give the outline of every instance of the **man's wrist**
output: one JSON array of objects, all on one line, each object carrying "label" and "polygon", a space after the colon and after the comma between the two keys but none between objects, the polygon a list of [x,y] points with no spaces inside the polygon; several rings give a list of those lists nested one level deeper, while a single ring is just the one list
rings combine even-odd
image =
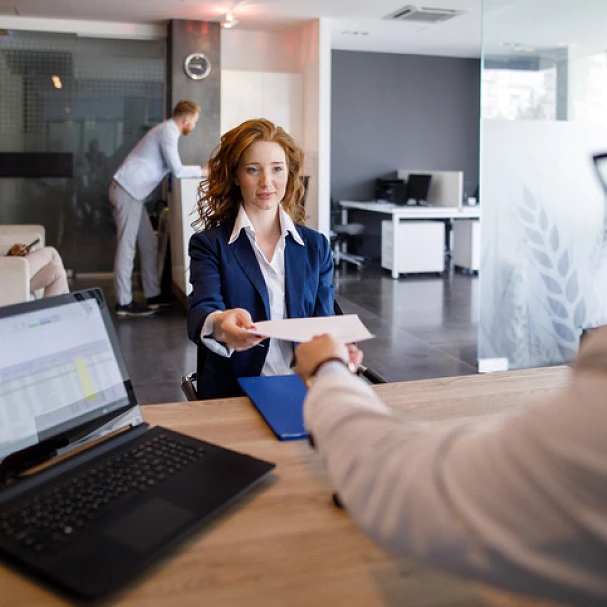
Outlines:
[{"label": "man's wrist", "polygon": [[310,387],[315,377],[321,369],[326,365],[330,363],[339,363],[347,369],[351,371],[349,362],[343,358],[339,356],[333,356],[324,359],[315,366],[305,382],[308,387]]},{"label": "man's wrist", "polygon": [[314,368],[310,374],[310,377],[314,377],[322,367],[326,364],[330,362],[338,362],[348,368],[348,361],[344,360],[341,356],[333,356],[325,359],[318,363]]}]

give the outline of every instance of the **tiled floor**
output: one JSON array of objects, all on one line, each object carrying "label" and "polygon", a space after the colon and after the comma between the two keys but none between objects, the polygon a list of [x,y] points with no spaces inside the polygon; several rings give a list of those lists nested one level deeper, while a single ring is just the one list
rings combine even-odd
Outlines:
[{"label": "tiled floor", "polygon": [[358,313],[361,319],[377,337],[360,345],[365,352],[365,364],[375,368],[391,381],[401,381],[468,374],[476,372],[478,305],[478,277],[454,273],[440,277],[432,275],[402,277],[394,281],[387,272],[373,265],[360,274],[354,271],[336,274],[336,295],[345,313]]},{"label": "tiled floor", "polygon": [[[468,374],[476,372],[476,349],[478,313],[478,277],[455,274],[444,276],[403,277],[396,281],[391,279],[388,272],[372,265],[362,273],[347,268],[335,274],[336,296],[345,313],[356,313],[377,337],[360,345],[365,353],[365,364],[376,369],[391,381],[399,381]],[[141,403],[159,403],[185,400],[180,389],[180,377],[195,368],[196,348],[187,338],[185,326],[185,311],[177,304],[173,309],[162,311],[151,317],[136,319],[116,319],[116,328],[123,353]],[[113,310],[114,298],[111,281],[77,278],[72,285],[73,289],[102,286]]]}]

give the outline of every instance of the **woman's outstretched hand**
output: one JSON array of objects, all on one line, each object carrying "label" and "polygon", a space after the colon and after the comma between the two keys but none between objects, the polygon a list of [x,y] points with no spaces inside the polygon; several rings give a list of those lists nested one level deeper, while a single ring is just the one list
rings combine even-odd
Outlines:
[{"label": "woman's outstretched hand", "polygon": [[247,330],[255,328],[250,314],[247,310],[239,308],[225,310],[214,317],[214,326],[213,337],[218,341],[224,343],[229,348],[239,351],[244,351],[259,344],[265,338],[251,333]]}]

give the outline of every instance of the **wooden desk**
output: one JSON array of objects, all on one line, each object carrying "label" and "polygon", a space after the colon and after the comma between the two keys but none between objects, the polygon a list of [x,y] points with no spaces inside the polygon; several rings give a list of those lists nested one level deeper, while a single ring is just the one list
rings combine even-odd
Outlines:
[{"label": "wooden desk", "polygon": [[342,211],[342,224],[348,224],[348,210],[356,210],[389,215],[392,220],[392,242],[393,260],[391,274],[392,278],[396,280],[399,276],[398,264],[399,238],[399,231],[398,227],[401,220],[444,220],[448,225],[447,240],[447,254],[451,251],[450,238],[450,226],[452,220],[463,219],[480,219],[480,206],[461,206],[457,203],[453,206],[415,206],[397,205],[393,203],[371,201],[367,202],[351,201],[339,201]]},{"label": "wooden desk", "polygon": [[[319,460],[305,441],[281,443],[274,438],[246,398],[146,406],[145,417],[152,425],[160,425],[276,462],[278,466],[272,478],[170,554],[116,600],[127,606],[296,607],[353,606],[460,607],[541,605],[532,602],[391,558],[357,531],[346,514],[331,504],[331,489]],[[453,424],[479,416],[498,414],[551,393],[564,383],[570,369],[561,367],[490,375],[477,375],[381,385],[375,389],[388,404],[432,422]],[[65,605],[61,599],[6,568],[0,567],[0,607]]]}]

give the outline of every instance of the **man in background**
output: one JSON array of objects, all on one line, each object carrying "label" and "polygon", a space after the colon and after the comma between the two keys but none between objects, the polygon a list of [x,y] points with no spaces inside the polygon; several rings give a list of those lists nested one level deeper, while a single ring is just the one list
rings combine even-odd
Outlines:
[{"label": "man in background", "polygon": [[[160,282],[157,269],[157,240],[144,205],[145,200],[170,171],[175,178],[202,177],[205,170],[202,166],[183,166],[178,149],[178,142],[181,135],[188,135],[196,128],[201,106],[189,100],[178,101],[173,111],[172,117],[151,129],[134,148],[114,175],[110,188],[109,197],[115,209],[115,219],[117,231],[117,246],[114,267],[114,281],[117,300],[116,313],[118,317],[135,317],[151,315],[158,308],[172,304],[174,298],[161,295]],[[147,303],[143,304],[134,301],[132,295],[132,276],[136,243],[139,249],[143,288]]]}]

